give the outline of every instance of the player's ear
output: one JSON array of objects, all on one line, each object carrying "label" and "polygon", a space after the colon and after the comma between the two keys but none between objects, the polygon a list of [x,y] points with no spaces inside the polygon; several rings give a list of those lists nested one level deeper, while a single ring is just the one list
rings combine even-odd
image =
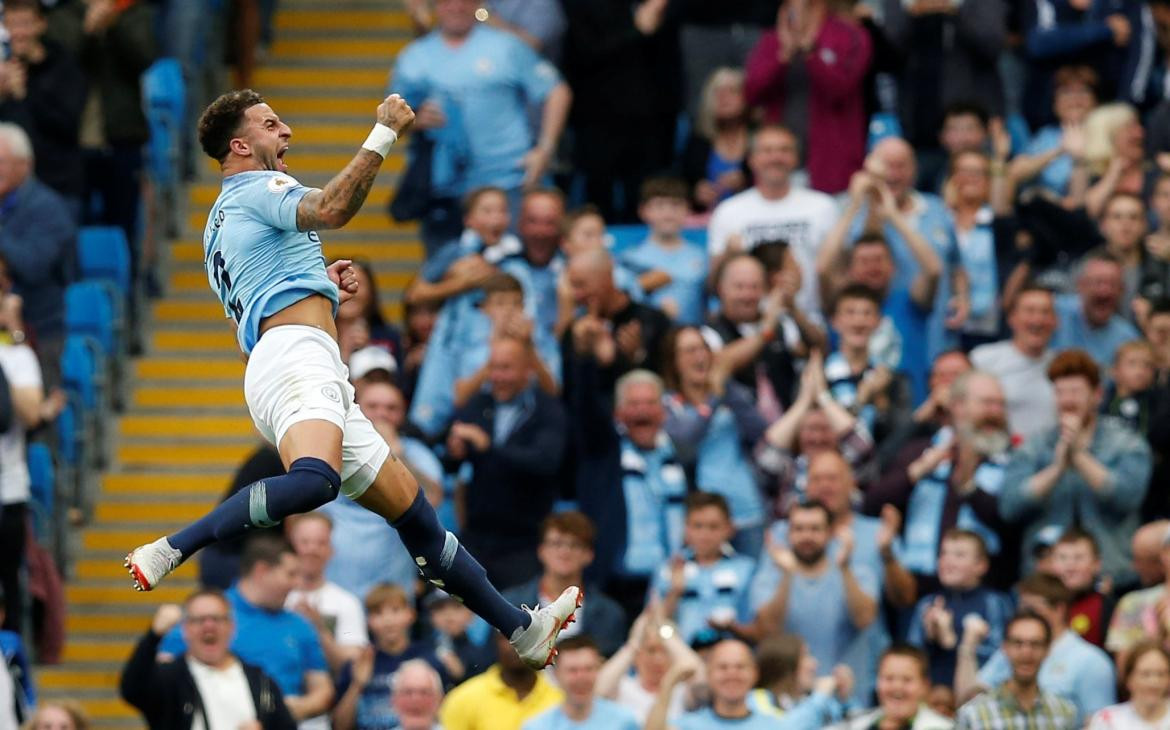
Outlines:
[{"label": "player's ear", "polygon": [[246,157],[251,155],[251,148],[249,143],[242,137],[232,137],[229,142],[229,151],[239,156]]}]

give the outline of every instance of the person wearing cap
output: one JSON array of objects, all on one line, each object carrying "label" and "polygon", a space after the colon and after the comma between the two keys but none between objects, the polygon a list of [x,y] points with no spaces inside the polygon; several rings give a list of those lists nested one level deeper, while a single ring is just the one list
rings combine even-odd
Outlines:
[{"label": "person wearing cap", "polygon": [[596,530],[589,518],[579,511],[564,511],[549,515],[541,524],[539,544],[536,555],[542,567],[541,575],[504,592],[504,597],[514,604],[544,605],[570,585],[583,586],[588,598],[577,614],[577,620],[562,632],[562,636],[589,635],[604,657],[610,657],[621,647],[625,634],[625,617],[622,607],[584,578],[584,572],[593,563]]},{"label": "person wearing cap", "polygon": [[397,372],[397,364],[389,351],[377,345],[370,345],[354,351],[350,356],[348,363],[350,380],[356,387],[360,386],[366,377],[372,374],[379,379],[392,379]]}]

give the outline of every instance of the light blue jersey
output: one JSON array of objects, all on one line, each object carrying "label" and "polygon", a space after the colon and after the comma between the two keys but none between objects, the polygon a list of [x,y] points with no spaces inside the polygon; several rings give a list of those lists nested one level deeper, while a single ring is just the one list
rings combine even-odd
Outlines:
[{"label": "light blue jersey", "polygon": [[296,221],[297,207],[302,197],[311,190],[284,173],[273,171],[246,171],[226,177],[208,219],[203,238],[205,266],[210,284],[224,306],[225,314],[237,324],[238,343],[244,353],[249,354],[258,341],[261,320],[313,294],[319,294],[332,300],[335,315],[339,302],[339,289],[328,277],[319,237],[315,231],[298,231]]},{"label": "light blue jersey", "polygon": [[[679,601],[675,617],[683,643],[692,644],[701,634],[712,631],[708,621],[734,619],[741,622],[751,619],[747,607],[747,598],[756,562],[754,558],[738,554],[728,545],[724,545],[724,556],[713,564],[701,565],[693,560],[693,555],[688,549],[685,553],[687,560],[684,567],[685,587]],[[670,589],[672,567],[668,561],[662,565],[653,577],[651,591],[660,598],[664,598]]]},{"label": "light blue jersey", "polygon": [[671,282],[648,295],[644,300],[662,310],[672,306],[676,313],[673,318],[679,323],[697,325],[702,324],[705,314],[704,287],[708,271],[707,253],[703,248],[687,243],[671,247],[663,247],[651,237],[637,246],[622,253],[619,258],[620,263],[637,274],[658,270],[664,271],[671,276]]},{"label": "light blue jersey", "polygon": [[580,722],[570,719],[564,711],[563,705],[559,705],[531,719],[523,725],[523,730],[638,730],[639,725],[633,714],[627,709],[607,699],[595,698],[589,717]]}]

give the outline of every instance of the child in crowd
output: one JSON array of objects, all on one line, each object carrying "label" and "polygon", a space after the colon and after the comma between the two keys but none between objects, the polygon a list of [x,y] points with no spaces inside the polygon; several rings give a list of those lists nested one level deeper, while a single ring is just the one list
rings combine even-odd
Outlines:
[{"label": "child in crowd", "polygon": [[620,254],[619,261],[637,273],[640,286],[647,295],[647,302],[660,309],[680,324],[700,324],[705,318],[704,285],[708,270],[706,250],[689,244],[682,238],[681,233],[689,208],[686,183],[670,178],[650,178],[642,185],[639,212],[641,219],[650,229],[650,236],[639,245]]},{"label": "child in crowd", "polygon": [[[481,673],[495,662],[496,656],[494,648],[489,641],[477,641],[471,636],[477,617],[462,603],[441,589],[435,589],[423,599],[423,605],[428,611],[430,623],[434,630],[437,656],[444,664],[452,681],[458,683]],[[485,639],[488,632],[482,632]]]},{"label": "child in crowd", "polygon": [[507,256],[520,253],[522,248],[519,239],[508,233],[510,218],[507,194],[501,188],[487,186],[474,190],[466,197],[464,222],[465,230],[460,238],[443,246],[424,263],[403,296],[411,304],[441,304],[451,298],[477,288],[496,271],[495,265]]},{"label": "child in crowd", "polygon": [[663,600],[663,615],[674,620],[683,641],[691,645],[713,643],[723,628],[749,618],[746,599],[755,565],[754,557],[737,554],[729,544],[735,533],[728,504],[724,496],[700,491],[691,493],[686,500],[686,516],[683,554],[673,558],[655,574],[652,592]]},{"label": "child in crowd", "polygon": [[1069,627],[1087,641],[1102,648],[1115,603],[1108,593],[1099,590],[1101,563],[1097,542],[1091,534],[1081,528],[1073,527],[1064,532],[1053,549],[1053,561],[1057,576],[1072,595],[1068,610]]},{"label": "child in crowd", "polygon": [[837,341],[835,350],[825,359],[824,370],[829,392],[835,401],[858,416],[878,442],[888,430],[888,426],[898,406],[904,406],[896,392],[904,389],[888,367],[875,364],[870,355],[870,340],[881,321],[881,298],[877,291],[863,285],[847,285],[836,297],[831,315],[831,325]]},{"label": "child in crowd", "polygon": [[[610,244],[605,222],[598,208],[591,204],[587,204],[566,214],[563,230],[564,236],[561,247],[568,260],[579,254],[598,249],[607,249]],[[555,335],[559,338],[574,320],[584,312],[576,304],[568,282],[567,271],[562,271],[557,281],[558,311]],[[613,275],[615,287],[625,293],[635,302],[642,302],[646,296],[640,284],[638,275],[620,260],[613,260]]]},{"label": "child in crowd", "polygon": [[361,730],[389,730],[399,725],[391,702],[393,676],[401,664],[411,659],[423,659],[433,666],[447,685],[448,681],[447,669],[427,643],[410,641],[411,628],[416,618],[416,612],[401,587],[389,584],[381,584],[371,589],[365,600],[367,622],[373,645],[367,648],[359,658],[343,666],[337,681],[336,690],[337,703],[332,714],[333,727]]},{"label": "child in crowd", "polygon": [[1154,350],[1145,340],[1133,340],[1120,346],[1115,354],[1110,381],[1101,402],[1101,412],[1121,419],[1136,431],[1144,436],[1149,433],[1151,421],[1163,398],[1162,389],[1154,388],[1156,370]]},{"label": "child in crowd", "polygon": [[965,618],[974,613],[989,625],[988,634],[975,650],[978,662],[981,666],[1002,642],[1005,626],[1013,611],[1007,595],[982,586],[989,567],[989,560],[985,542],[976,532],[953,527],[943,535],[937,566],[941,591],[921,597],[915,609],[907,635],[907,641],[925,650],[929,659],[931,684],[952,685],[957,659],[957,649]]}]

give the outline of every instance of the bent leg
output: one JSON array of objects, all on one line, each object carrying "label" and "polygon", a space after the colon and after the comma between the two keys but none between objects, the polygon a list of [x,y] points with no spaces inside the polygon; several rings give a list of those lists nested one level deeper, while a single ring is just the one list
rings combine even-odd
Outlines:
[{"label": "bent leg", "polygon": [[168,543],[179,552],[184,560],[200,549],[214,542],[242,536],[252,529],[270,527],[292,515],[310,511],[333,500],[339,492],[341,481],[340,475],[342,431],[336,424],[325,420],[309,420],[292,424],[278,446],[287,471],[285,475],[261,480],[245,487],[214,508],[210,513],[186,528],[167,538]]},{"label": "bent leg", "polygon": [[354,500],[386,519],[397,531],[425,579],[462,600],[466,606],[508,637],[513,637],[517,630],[527,628],[532,619],[526,612],[506,601],[489,581],[483,568],[459,542],[457,538],[441,526],[433,508],[426,500],[413,476],[398,459],[391,455],[382,464],[372,484]]}]

